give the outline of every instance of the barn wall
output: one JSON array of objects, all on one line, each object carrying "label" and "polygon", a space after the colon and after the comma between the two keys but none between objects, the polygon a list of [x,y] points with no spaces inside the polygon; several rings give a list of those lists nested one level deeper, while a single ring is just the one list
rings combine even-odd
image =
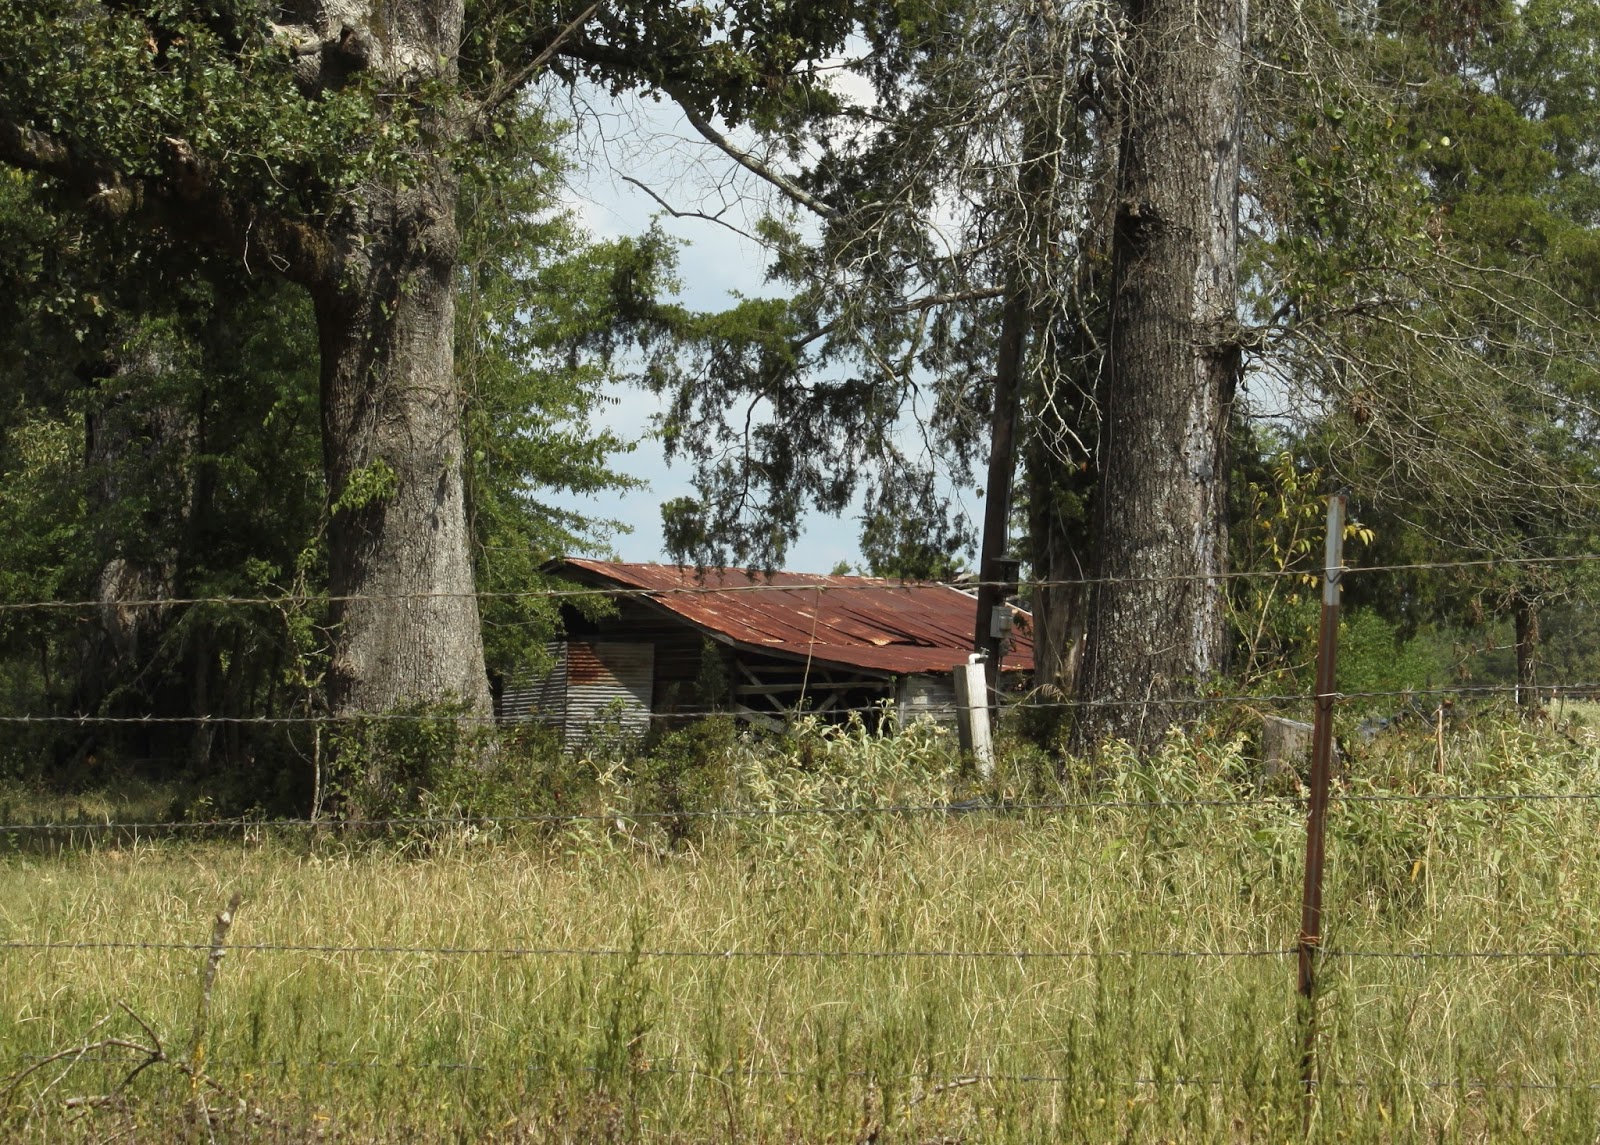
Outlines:
[{"label": "barn wall", "polygon": [[650,643],[607,640],[592,638],[554,642],[546,647],[554,666],[544,675],[529,673],[506,679],[496,703],[496,717],[504,723],[537,722],[559,729],[566,746],[580,745],[598,721],[614,722],[622,731],[643,737],[650,730],[654,682],[655,649]]},{"label": "barn wall", "polygon": [[930,720],[940,725],[954,726],[956,719],[956,696],[953,678],[947,675],[939,676],[917,674],[901,678],[897,687],[895,699],[898,717],[903,727],[919,720]]},{"label": "barn wall", "polygon": [[564,641],[546,643],[546,652],[554,665],[547,674],[520,673],[506,678],[496,698],[495,715],[502,723],[539,722],[558,728],[564,726],[566,715],[566,647]]},{"label": "barn wall", "polygon": [[656,713],[698,713],[718,705],[727,699],[716,686],[719,680],[726,680],[731,667],[730,650],[682,621],[640,602],[623,599],[616,602],[616,615],[590,619],[573,614],[566,617],[567,632],[574,638],[648,643],[653,646],[652,703]]},{"label": "barn wall", "polygon": [[613,723],[624,732],[643,737],[650,730],[653,683],[654,647],[649,643],[574,639],[565,643],[566,687],[563,739],[569,746],[581,742],[597,722]]}]

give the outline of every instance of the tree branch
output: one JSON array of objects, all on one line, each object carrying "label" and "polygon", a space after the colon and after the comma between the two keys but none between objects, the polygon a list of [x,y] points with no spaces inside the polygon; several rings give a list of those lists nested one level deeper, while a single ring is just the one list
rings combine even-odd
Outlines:
[{"label": "tree branch", "polygon": [[610,45],[600,44],[587,37],[574,35],[557,45],[559,54],[572,61],[592,67],[639,75],[641,81],[671,98],[680,108],[690,123],[701,136],[747,170],[768,182],[793,202],[827,219],[838,215],[837,210],[735,143],[715,127],[697,108],[697,102],[686,94],[681,84],[694,74],[690,68],[667,65],[644,74],[640,62],[628,53]]},{"label": "tree branch", "polygon": [[[887,313],[898,316],[922,312],[942,306],[971,301],[980,301],[1003,297],[1006,292],[1004,287],[995,286],[930,295],[888,308]],[[834,332],[843,324],[844,318],[838,318],[791,342],[790,346],[791,352],[798,352],[811,343]]]},{"label": "tree branch", "polygon": [[602,5],[602,0],[597,0],[556,31],[553,38],[541,49],[532,60],[501,83],[494,92],[484,99],[479,109],[477,129],[480,134],[486,127],[489,117],[507,100],[513,96],[537,71],[547,65],[567,41],[597,15]]},{"label": "tree branch", "polygon": [[769,183],[793,202],[825,218],[837,217],[837,209],[813,195],[784,175],[733,142],[693,108],[692,102],[683,97],[668,84],[661,89],[677,103],[690,123],[703,138],[730,157],[736,163]]},{"label": "tree branch", "polygon": [[129,183],[113,168],[76,157],[65,142],[44,132],[7,119],[0,119],[0,162],[55,178],[85,194],[98,209],[115,214],[125,214],[137,205],[137,185]]},{"label": "tree branch", "polygon": [[55,179],[92,211],[112,220],[150,219],[178,239],[190,239],[241,258],[250,271],[252,256],[266,262],[278,273],[308,286],[326,282],[336,275],[333,245],[316,227],[252,206],[242,206],[218,187],[210,164],[197,155],[187,140],[170,136],[165,141],[168,172],[159,178],[132,177],[110,165],[78,154],[67,141],[15,121],[0,118],[0,162]]},{"label": "tree branch", "polygon": [[761,241],[744,230],[724,220],[720,214],[713,215],[698,211],[682,210],[674,207],[653,189],[638,179],[624,174],[622,180],[640,189],[654,201],[673,218],[693,218],[711,222],[726,228],[741,236],[754,242]]}]

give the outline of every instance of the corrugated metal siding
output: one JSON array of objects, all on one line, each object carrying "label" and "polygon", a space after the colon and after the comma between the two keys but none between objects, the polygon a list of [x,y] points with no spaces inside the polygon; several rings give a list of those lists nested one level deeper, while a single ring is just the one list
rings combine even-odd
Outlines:
[{"label": "corrugated metal siding", "polygon": [[[707,643],[711,644],[711,657],[721,660],[726,654],[726,646],[714,641],[703,632],[685,623],[681,617],[640,601],[625,598],[615,601],[615,614],[588,618],[571,609],[564,617],[567,632],[573,640],[653,644],[655,651],[654,676],[651,706],[657,713],[701,712],[727,697],[721,695],[701,696],[699,685],[706,666]],[[731,673],[733,669],[725,664],[723,674]]]},{"label": "corrugated metal siding", "polygon": [[561,642],[549,642],[545,648],[554,664],[551,670],[542,676],[527,673],[508,678],[500,694],[496,715],[501,722],[539,722],[555,727],[563,726],[566,709],[566,645]]},{"label": "corrugated metal siding", "polygon": [[566,672],[564,738],[568,744],[576,743],[588,732],[590,724],[597,720],[615,721],[624,731],[641,735],[649,731],[654,667],[654,648],[653,644],[574,640],[567,643],[565,656]]}]

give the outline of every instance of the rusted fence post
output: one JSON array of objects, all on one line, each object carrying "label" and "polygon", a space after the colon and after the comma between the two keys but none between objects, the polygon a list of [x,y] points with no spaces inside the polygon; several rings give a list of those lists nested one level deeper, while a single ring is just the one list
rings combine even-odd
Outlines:
[{"label": "rusted fence post", "polygon": [[1332,763],[1337,644],[1346,498],[1335,494],[1328,501],[1323,589],[1319,636],[1306,839],[1306,851],[1301,930],[1298,945],[1298,990],[1301,1001],[1303,1029],[1301,1077],[1310,1110],[1316,1071],[1316,1026],[1315,997],[1317,957],[1322,938],[1322,899],[1326,818]]}]

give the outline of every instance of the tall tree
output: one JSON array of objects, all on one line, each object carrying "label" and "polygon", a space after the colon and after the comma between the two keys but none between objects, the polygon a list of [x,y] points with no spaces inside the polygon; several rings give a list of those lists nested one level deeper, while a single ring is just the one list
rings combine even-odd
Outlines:
[{"label": "tall tree", "polygon": [[482,711],[488,692],[466,512],[460,394],[454,372],[456,208],[461,166],[493,161],[501,128],[529,81],[551,67],[609,85],[670,91],[699,117],[718,112],[734,119],[765,107],[775,123],[792,92],[807,87],[804,62],[837,50],[852,25],[852,8],[746,1],[713,6],[488,4],[468,9],[463,0],[219,5],[89,3],[39,0],[0,12],[6,64],[0,72],[0,160],[48,177],[63,195],[103,215],[223,252],[253,273],[275,272],[304,287],[311,299],[319,350],[323,456],[329,501],[328,568],[337,638],[328,681],[336,713],[370,712],[451,698]]},{"label": "tall tree", "polygon": [[[1295,68],[1318,77],[1315,100],[1298,99],[1299,113],[1272,122],[1279,180],[1253,184],[1269,229],[1255,245],[1254,306],[1269,326],[1281,320],[1266,357],[1313,414],[1305,451],[1355,491],[1378,534],[1379,560],[1402,563],[1548,556],[1589,549],[1600,486],[1594,463],[1597,344],[1595,257],[1600,209],[1594,160],[1600,11],[1591,2],[1378,5],[1365,22],[1327,33],[1344,66]],[[1546,566],[1415,572],[1369,599],[1405,624],[1427,613],[1453,620],[1506,616],[1514,630],[1521,698],[1533,699],[1541,605],[1574,591],[1575,580]]]},{"label": "tall tree", "polygon": [[[82,715],[85,725],[54,724],[22,754],[29,768],[54,760],[138,758],[203,779],[217,800],[304,810],[313,737],[305,725],[151,722],[107,731],[99,717],[264,717],[321,715],[327,708],[314,685],[328,665],[327,511],[319,445],[317,356],[308,298],[276,277],[250,277],[229,260],[60,206],[36,178],[6,170],[0,183],[0,502],[0,599],[7,604],[95,599],[97,609],[0,610],[0,674],[12,682],[1,702],[11,714]],[[605,464],[623,443],[588,426],[624,326],[616,307],[669,268],[668,253],[655,238],[592,244],[556,202],[562,176],[556,128],[531,114],[506,124],[512,157],[465,173],[461,195],[456,367],[464,397],[464,462],[475,574],[485,590],[486,655],[497,672],[522,670],[539,655],[557,620],[547,600],[526,591],[546,583],[538,567],[554,554],[603,548],[605,527],[548,506],[550,489],[598,491],[625,485]],[[213,596],[273,597],[271,606],[214,606],[170,601]]]},{"label": "tall tree", "polygon": [[1226,570],[1227,437],[1242,355],[1236,305],[1246,6],[1244,0],[1138,0],[1128,7],[1128,64],[1123,86],[1109,301],[1109,333],[1101,388],[1096,577],[1089,621],[1079,734],[1086,743],[1113,734],[1147,747],[1160,740],[1176,709],[1147,701],[1186,692],[1221,668],[1227,645],[1220,577]]}]

